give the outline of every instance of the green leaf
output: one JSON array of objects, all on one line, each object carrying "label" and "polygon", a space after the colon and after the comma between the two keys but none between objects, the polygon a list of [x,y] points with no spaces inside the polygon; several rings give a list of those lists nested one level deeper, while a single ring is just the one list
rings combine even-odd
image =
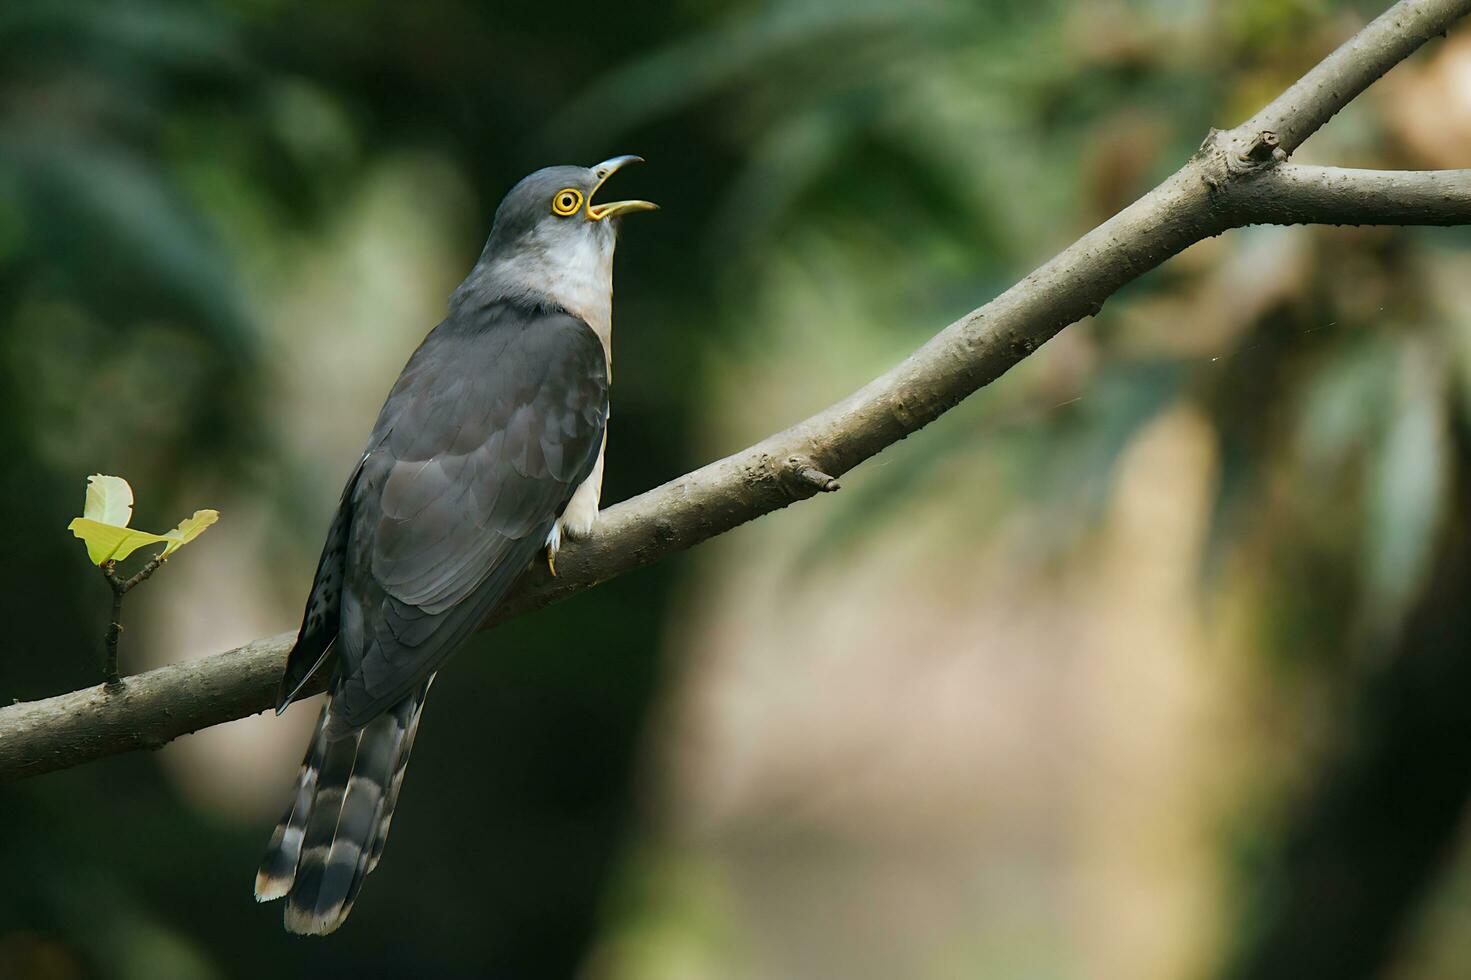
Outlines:
[{"label": "green leaf", "polygon": [[132,516],[134,496],[130,486],[127,481],[119,477],[97,474],[89,476],[83,518],[125,529],[129,524]]},{"label": "green leaf", "polygon": [[87,545],[89,558],[98,566],[108,561],[121,561],[143,546],[161,542],[166,546],[159,556],[165,558],[192,540],[218,520],[218,512],[211,509],[200,509],[164,535],[128,528],[133,509],[133,495],[130,485],[123,478],[98,474],[89,477],[83,517],[72,519],[67,528]]},{"label": "green leaf", "polygon": [[198,510],[190,517],[181,522],[176,528],[161,537],[169,541],[162,554],[166,558],[179,548],[191,541],[219,519],[218,512],[212,509]]},{"label": "green leaf", "polygon": [[110,560],[122,561],[139,548],[149,544],[169,541],[165,536],[103,523],[87,518],[75,518],[68,526],[75,536],[85,542],[89,557],[95,564],[100,565]]}]

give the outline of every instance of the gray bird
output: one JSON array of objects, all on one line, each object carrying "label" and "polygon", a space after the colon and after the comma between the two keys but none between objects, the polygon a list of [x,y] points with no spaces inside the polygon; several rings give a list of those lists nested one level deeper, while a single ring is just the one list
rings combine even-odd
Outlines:
[{"label": "gray bird", "polygon": [[591,199],[610,175],[639,157],[620,156],[588,169],[567,165],[539,170],[520,181],[501,202],[480,259],[450,299],[448,315],[417,348],[390,392],[329,528],[300,630],[279,687],[278,714],[300,695],[309,678],[328,671],[329,692],[285,815],[274,832],[254,884],[258,902],[286,897],[284,924],[291,933],[329,934],[344,922],[366,877],[380,858],[425,699],[436,672],[543,551],[553,571],[560,542],[589,534],[598,512],[609,404],[612,270],[618,216],[656,206],[637,200],[597,204]]}]

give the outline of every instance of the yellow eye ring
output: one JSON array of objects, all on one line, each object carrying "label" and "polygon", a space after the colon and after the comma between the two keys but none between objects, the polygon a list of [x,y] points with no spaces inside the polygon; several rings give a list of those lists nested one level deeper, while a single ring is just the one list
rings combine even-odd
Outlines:
[{"label": "yellow eye ring", "polygon": [[582,193],[574,188],[564,188],[554,195],[551,206],[553,213],[562,216],[570,216],[577,213],[581,209],[584,199]]}]

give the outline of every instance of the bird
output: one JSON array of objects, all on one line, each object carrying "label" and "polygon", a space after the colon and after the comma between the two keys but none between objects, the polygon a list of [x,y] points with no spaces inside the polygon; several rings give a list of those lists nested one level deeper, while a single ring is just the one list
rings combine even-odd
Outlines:
[{"label": "bird", "polygon": [[451,293],[446,317],[428,333],[392,386],[329,526],[301,624],[279,684],[277,715],[302,696],[312,677],[326,677],[328,693],[284,814],[271,837],[253,886],[257,902],[285,898],[284,926],[291,933],[323,936],[341,927],[383,849],[427,695],[439,668],[499,603],[524,571],[544,559],[552,572],[562,542],[587,537],[597,519],[602,483],[611,373],[612,263],[621,217],[658,206],[638,199],[595,204],[593,198],[612,174],[642,158],[625,154],[592,166],[549,166],[521,179],[498,205],[487,242],[467,278]]}]

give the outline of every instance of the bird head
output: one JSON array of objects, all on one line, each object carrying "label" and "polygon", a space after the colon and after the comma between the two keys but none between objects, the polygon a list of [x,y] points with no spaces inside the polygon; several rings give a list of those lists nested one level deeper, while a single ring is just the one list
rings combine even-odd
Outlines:
[{"label": "bird head", "polygon": [[598,203],[594,198],[605,182],[616,172],[631,163],[642,162],[640,157],[625,154],[590,167],[557,166],[541,169],[525,177],[508,192],[497,210],[487,250],[498,255],[521,249],[554,250],[585,248],[588,244],[601,245],[610,251],[616,234],[617,219],[628,213],[657,209],[657,205],[640,199]]},{"label": "bird head", "polygon": [[611,268],[619,218],[633,212],[658,209],[656,205],[643,200],[597,201],[594,197],[612,175],[630,163],[641,162],[641,158],[625,154],[590,167],[558,166],[541,169],[520,180],[506,195],[497,210],[492,230],[479,262],[452,302],[478,295],[482,301],[521,297],[535,300],[538,294],[582,316],[594,296],[606,297],[611,281]]}]

